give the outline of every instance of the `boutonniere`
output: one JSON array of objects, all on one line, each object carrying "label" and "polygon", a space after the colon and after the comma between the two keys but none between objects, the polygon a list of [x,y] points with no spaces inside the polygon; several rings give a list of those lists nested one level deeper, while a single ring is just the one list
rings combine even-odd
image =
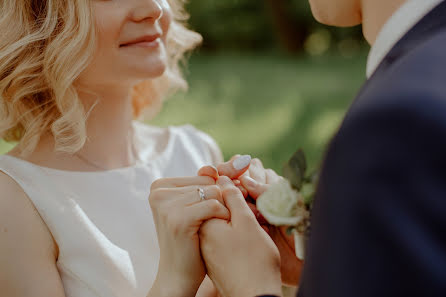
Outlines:
[{"label": "boutonniere", "polygon": [[310,224],[310,213],[313,201],[317,179],[317,173],[307,174],[307,164],[305,154],[300,148],[283,167],[283,177],[278,183],[271,185],[269,189],[258,198],[256,204],[259,211],[271,225],[278,226],[290,226],[288,230],[289,234],[293,234],[295,242],[295,250],[296,256],[303,261],[305,254],[305,242],[309,232]]}]

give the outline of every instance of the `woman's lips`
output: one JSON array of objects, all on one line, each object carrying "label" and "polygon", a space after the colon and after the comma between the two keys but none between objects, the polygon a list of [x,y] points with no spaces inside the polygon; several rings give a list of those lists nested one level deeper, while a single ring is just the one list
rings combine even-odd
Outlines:
[{"label": "woman's lips", "polygon": [[151,41],[143,41],[137,42],[121,45],[121,47],[136,47],[153,49],[159,47],[160,45],[160,38],[156,38],[155,40]]}]

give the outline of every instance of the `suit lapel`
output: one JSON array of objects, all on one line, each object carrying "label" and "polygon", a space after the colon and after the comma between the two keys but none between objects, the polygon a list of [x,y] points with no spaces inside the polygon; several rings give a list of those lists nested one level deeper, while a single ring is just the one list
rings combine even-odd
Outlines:
[{"label": "suit lapel", "polygon": [[391,67],[394,63],[400,59],[437,33],[446,29],[446,1],[443,1],[429,13],[408,32],[397,43],[386,56],[373,74],[362,87],[357,96],[354,102],[363,94],[372,81],[379,77]]},{"label": "suit lapel", "polygon": [[446,1],[443,1],[403,36],[390,51],[383,60],[372,75],[363,85],[347,111],[346,115],[348,116],[364,93],[372,83],[383,75],[393,64],[404,56],[440,31],[446,30]]}]

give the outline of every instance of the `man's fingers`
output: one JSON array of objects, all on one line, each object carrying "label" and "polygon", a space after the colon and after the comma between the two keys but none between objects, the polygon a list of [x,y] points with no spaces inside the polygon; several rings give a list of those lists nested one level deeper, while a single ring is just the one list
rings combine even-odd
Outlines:
[{"label": "man's fingers", "polygon": [[198,172],[198,176],[207,176],[212,178],[215,180],[217,180],[219,176],[217,168],[214,166],[203,166]]},{"label": "man's fingers", "polygon": [[281,178],[274,170],[270,169],[266,169],[266,173],[265,171],[266,177],[266,183],[269,184],[274,184],[280,181],[281,179]]},{"label": "man's fingers", "polygon": [[248,192],[250,196],[254,199],[256,199],[261,195],[268,189],[269,185],[260,183],[248,176],[244,176],[240,178],[240,180],[242,185]]},{"label": "man's fingers", "polygon": [[255,180],[260,183],[266,183],[266,172],[261,161],[257,158],[256,158],[251,161],[251,164],[249,168],[249,176]]},{"label": "man's fingers", "polygon": [[251,161],[251,156],[247,155],[242,155],[244,156],[239,156],[235,158],[231,159],[232,160],[221,164],[217,167],[219,175],[227,176],[231,179],[235,179],[239,177],[245,173],[249,168]]},{"label": "man's fingers", "polygon": [[240,190],[233,184],[232,180],[225,176],[221,176],[217,182],[217,184],[221,189],[223,198],[225,202],[226,206],[229,210],[231,214],[231,221],[233,222],[244,217],[248,217],[254,219],[256,219],[247,204]]},{"label": "man's fingers", "polygon": [[151,186],[151,190],[153,190],[163,188],[172,188],[185,187],[197,185],[202,186],[211,185],[215,185],[215,181],[216,180],[211,177],[207,176],[197,176],[193,177],[170,178],[165,178],[159,179],[153,182]]}]

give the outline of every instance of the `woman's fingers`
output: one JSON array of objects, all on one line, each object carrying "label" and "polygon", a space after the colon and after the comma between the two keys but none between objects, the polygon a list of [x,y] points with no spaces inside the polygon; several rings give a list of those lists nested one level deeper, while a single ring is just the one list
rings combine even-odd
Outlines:
[{"label": "woman's fingers", "polygon": [[262,183],[258,182],[252,178],[248,176],[244,176],[240,178],[241,184],[249,193],[250,196],[254,199],[256,199],[261,195],[268,189],[269,185]]},{"label": "woman's fingers", "polygon": [[151,198],[150,203],[155,206],[159,204],[163,204],[164,205],[168,204],[170,208],[174,208],[187,206],[198,203],[202,201],[201,194],[200,195],[201,190],[205,200],[217,200],[221,203],[224,203],[222,196],[220,187],[216,185],[209,186],[191,186],[179,188],[163,188],[154,190],[151,194]]},{"label": "woman's fingers", "polygon": [[204,221],[215,218],[226,220],[230,220],[230,213],[228,209],[222,204],[217,200],[211,199],[194,204],[190,206],[185,209],[184,214],[187,218],[191,219],[195,224],[200,224]]},{"label": "woman's fingers", "polygon": [[236,187],[241,191],[245,199],[249,196],[249,194],[247,190],[242,186],[240,180],[236,179],[234,179],[233,182]]},{"label": "woman's fingers", "polygon": [[194,177],[169,178],[162,178],[157,180],[153,182],[151,188],[152,190],[156,189],[165,188],[177,188],[198,185],[202,186],[211,185],[215,185],[216,183],[214,178],[207,176],[196,176]]},{"label": "woman's fingers", "polygon": [[[221,189],[216,185],[201,187],[194,186],[182,188],[184,192],[184,196],[174,200],[179,200],[181,199],[186,206],[195,204],[203,201],[204,200],[217,200],[220,204],[225,205],[222,196]],[[200,193],[200,189],[204,191],[202,193],[203,199]]]},{"label": "woman's fingers", "polygon": [[198,172],[198,176],[205,176],[213,178],[215,180],[217,180],[219,176],[217,168],[214,166],[203,166]]},{"label": "woman's fingers", "polygon": [[251,156],[247,155],[242,155],[244,156],[239,156],[232,159],[228,162],[220,164],[217,168],[218,170],[219,175],[227,176],[231,179],[235,179],[239,177],[243,174],[248,170],[251,163]]},{"label": "woman's fingers", "polygon": [[251,220],[255,220],[255,218],[247,204],[242,194],[238,188],[234,186],[234,184],[232,180],[225,176],[221,176],[217,182],[217,184],[221,189],[223,198],[226,206],[229,210],[231,214],[231,222],[241,221],[245,219]]}]

